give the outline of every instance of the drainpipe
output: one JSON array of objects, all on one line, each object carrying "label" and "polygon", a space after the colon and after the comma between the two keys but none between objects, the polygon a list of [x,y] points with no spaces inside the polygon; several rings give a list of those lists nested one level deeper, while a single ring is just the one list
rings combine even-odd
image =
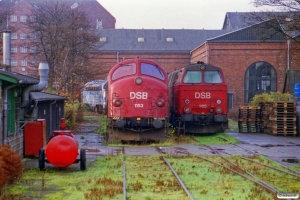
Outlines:
[{"label": "drainpipe", "polygon": [[[11,64],[11,54],[10,31],[8,30],[4,30],[3,33],[3,65],[6,66],[10,66]],[[8,133],[8,121],[7,117],[8,113],[8,90],[16,86],[17,85],[9,85],[11,86],[4,87],[4,102],[3,115],[4,120],[3,129],[3,144],[8,143],[7,139]]]},{"label": "drainpipe", "polygon": [[52,122],[53,119],[52,114],[52,105],[56,103],[56,99],[54,102],[50,103],[50,118],[51,120],[52,119],[51,121],[50,119],[50,133],[52,133],[53,129],[52,131],[53,126],[52,128],[53,125]]},{"label": "drainpipe", "polygon": [[209,64],[209,59],[208,56],[209,58],[208,51],[208,47],[207,42],[205,43],[206,49],[206,63]]},{"label": "drainpipe", "polygon": [[287,70],[290,70],[290,41],[288,38],[287,43],[287,48],[288,46],[287,53]]},{"label": "drainpipe", "polygon": [[117,63],[119,63],[119,52],[117,52]]},{"label": "drainpipe", "polygon": [[4,119],[3,134],[4,134],[3,139],[3,144],[9,143],[8,142],[7,138],[8,134],[8,121],[7,117],[8,113],[8,93],[9,89],[16,87],[16,85],[11,85],[9,86],[4,88]]}]

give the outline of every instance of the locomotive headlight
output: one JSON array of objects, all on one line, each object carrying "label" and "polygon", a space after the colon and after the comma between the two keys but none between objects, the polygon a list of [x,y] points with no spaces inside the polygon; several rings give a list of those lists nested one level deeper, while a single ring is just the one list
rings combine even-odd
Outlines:
[{"label": "locomotive headlight", "polygon": [[192,110],[188,107],[185,107],[184,110],[185,113],[190,113],[191,111]]},{"label": "locomotive headlight", "polygon": [[216,102],[218,103],[216,104],[221,104],[221,100],[218,99]]},{"label": "locomotive headlight", "polygon": [[161,107],[164,106],[164,100],[159,99],[159,100],[156,101],[157,106]]},{"label": "locomotive headlight", "polygon": [[219,113],[223,112],[222,111],[222,110],[219,106],[217,109],[216,107],[216,112]]},{"label": "locomotive headlight", "polygon": [[121,106],[122,102],[121,100],[117,99],[116,100],[115,99],[113,103],[115,107],[117,107]]},{"label": "locomotive headlight", "polygon": [[135,83],[138,85],[142,84],[143,81],[142,78],[138,77],[135,79]]},{"label": "locomotive headlight", "polygon": [[201,65],[200,68],[201,70],[205,70],[206,69],[205,65]]}]

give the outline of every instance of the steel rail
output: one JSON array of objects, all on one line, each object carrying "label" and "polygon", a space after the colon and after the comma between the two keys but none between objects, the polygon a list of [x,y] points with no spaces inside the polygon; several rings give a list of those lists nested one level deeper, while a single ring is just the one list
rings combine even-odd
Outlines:
[{"label": "steel rail", "polygon": [[[237,174],[243,177],[244,178],[249,180],[264,188],[273,194],[277,195],[279,191],[278,191],[274,188],[264,182],[259,180],[260,181],[255,181],[257,180],[253,179],[258,177],[254,177],[250,176],[253,178],[251,178],[235,170],[218,163],[205,158],[198,155],[197,156],[197,157],[206,161],[214,164],[224,168]],[[249,175],[248,172],[247,174]]]},{"label": "steel rail", "polygon": [[[292,169],[286,166],[282,165],[282,167],[286,169],[295,173],[296,174],[300,174],[300,172]],[[271,162],[273,162],[279,164],[281,164],[277,162],[269,159],[269,158],[266,157],[264,158]]]},{"label": "steel rail", "polygon": [[299,173],[297,174],[293,173],[280,169],[276,167],[274,167],[270,165],[262,163],[259,162],[245,157],[243,156],[241,156],[242,159],[257,163],[259,164],[270,168],[276,170],[290,175],[295,176],[299,178],[300,178],[300,174]]},{"label": "steel rail", "polygon": [[[230,160],[226,158],[217,151],[219,150],[216,150],[208,145],[202,145],[208,148],[216,153],[223,159],[240,170],[244,173],[248,175],[254,179],[252,180],[257,179],[259,183],[262,183],[260,184],[267,186],[264,188],[268,187],[270,190],[271,191],[275,191],[279,192],[277,190],[259,178],[253,174],[236,164],[231,161]],[[251,180],[250,178],[247,179]],[[235,169],[234,171],[236,171]]]},{"label": "steel rail", "polygon": [[[252,159],[247,158],[243,156],[240,157],[243,159],[248,160],[254,162],[255,162],[262,165],[278,171],[300,178],[300,172],[294,170],[287,167],[283,165],[281,166],[288,170],[293,172],[294,173],[289,172],[273,166],[267,164],[261,163]],[[255,154],[257,154],[254,151],[247,149],[236,144],[233,144],[233,145],[243,149],[247,151],[252,152]],[[223,138],[219,137],[221,139],[225,141],[229,141]],[[272,162],[275,162],[273,161],[272,161],[266,157],[264,157],[268,160]],[[227,153],[228,155],[232,155],[233,154]]]},{"label": "steel rail", "polygon": [[122,158],[123,174],[123,200],[126,200],[127,198],[127,194],[126,189],[127,185],[126,178],[127,180],[126,171],[125,157],[124,154],[124,146],[123,148],[123,154]]},{"label": "steel rail", "polygon": [[[179,184],[183,190],[184,190],[191,200],[194,200],[193,196],[190,193],[186,187],[183,182],[180,178],[176,172],[165,157],[163,155],[162,157],[164,161],[171,170],[173,174],[176,178]],[[161,154],[161,150],[157,147],[156,146],[156,150]]]}]

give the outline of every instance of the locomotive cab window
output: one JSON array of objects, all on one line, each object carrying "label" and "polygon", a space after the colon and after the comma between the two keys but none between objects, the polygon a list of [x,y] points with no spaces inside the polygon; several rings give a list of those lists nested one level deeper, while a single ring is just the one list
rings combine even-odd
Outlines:
[{"label": "locomotive cab window", "polygon": [[148,63],[141,63],[141,74],[152,76],[162,80],[165,80],[165,78],[164,74],[158,67]]},{"label": "locomotive cab window", "polygon": [[222,79],[221,74],[217,71],[206,71],[204,74],[205,83],[222,83]]},{"label": "locomotive cab window", "polygon": [[129,64],[124,64],[119,66],[113,73],[112,76],[112,80],[115,80],[123,77],[126,76],[132,75],[136,73],[136,64],[134,63],[127,63]]},{"label": "locomotive cab window", "polygon": [[186,83],[201,83],[202,81],[202,73],[199,71],[187,71],[185,75],[184,76],[183,82]]}]

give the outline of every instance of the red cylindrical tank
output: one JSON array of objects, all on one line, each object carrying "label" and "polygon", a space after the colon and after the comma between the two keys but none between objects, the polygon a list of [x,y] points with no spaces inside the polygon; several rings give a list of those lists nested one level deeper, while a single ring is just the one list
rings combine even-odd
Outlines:
[{"label": "red cylindrical tank", "polygon": [[68,130],[57,130],[53,131],[54,136],[51,138],[46,146],[45,153],[48,162],[55,166],[60,167],[66,167],[74,163],[78,155],[78,141],[76,137],[72,134],[72,131]]}]

